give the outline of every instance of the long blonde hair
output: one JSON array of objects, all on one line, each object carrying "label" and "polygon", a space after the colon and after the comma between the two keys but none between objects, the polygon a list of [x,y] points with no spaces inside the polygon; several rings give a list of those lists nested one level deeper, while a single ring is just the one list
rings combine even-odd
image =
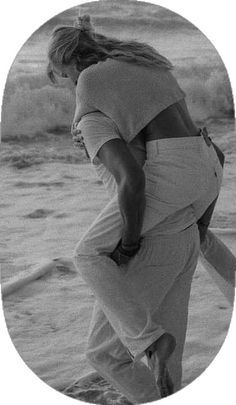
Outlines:
[{"label": "long blonde hair", "polygon": [[105,36],[95,32],[91,24],[89,14],[78,18],[77,26],[62,26],[57,28],[53,31],[48,50],[48,62],[47,73],[52,82],[56,82],[53,70],[53,65],[69,65],[75,61],[78,71],[81,71],[90,65],[110,58],[149,67],[155,67],[167,69],[171,69],[174,67],[169,60],[157,52],[154,48],[147,44],[134,41],[123,41]]}]

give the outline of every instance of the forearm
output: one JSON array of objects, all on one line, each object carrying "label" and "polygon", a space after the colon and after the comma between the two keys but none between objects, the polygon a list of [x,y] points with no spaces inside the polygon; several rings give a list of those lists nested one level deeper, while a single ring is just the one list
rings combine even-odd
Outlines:
[{"label": "forearm", "polygon": [[120,210],[123,220],[122,244],[127,245],[135,245],[139,241],[141,233],[143,222],[145,207],[145,181],[143,178],[138,184],[130,186],[129,184],[125,183],[118,187],[118,198]]}]

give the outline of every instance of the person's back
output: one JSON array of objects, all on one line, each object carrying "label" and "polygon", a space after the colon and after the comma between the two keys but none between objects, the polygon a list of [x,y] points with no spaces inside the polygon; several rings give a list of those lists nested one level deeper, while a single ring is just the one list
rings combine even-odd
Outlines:
[{"label": "person's back", "polygon": [[159,139],[171,138],[182,137],[197,136],[199,134],[199,130],[192,120],[188,111],[185,99],[182,99],[177,102],[171,105],[157,115],[154,119],[150,121],[142,131],[145,141],[146,142]]}]

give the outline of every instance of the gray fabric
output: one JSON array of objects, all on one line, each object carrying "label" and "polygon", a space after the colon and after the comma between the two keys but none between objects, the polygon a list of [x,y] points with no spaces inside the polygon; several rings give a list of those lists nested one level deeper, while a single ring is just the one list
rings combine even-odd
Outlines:
[{"label": "gray fabric", "polygon": [[76,90],[76,109],[74,117],[74,122],[79,122],[82,117],[86,114],[97,111],[101,112],[112,120],[116,126],[118,131],[125,141],[129,142],[158,114],[169,106],[184,98],[185,94],[180,88],[176,80],[170,71],[162,68],[152,68],[111,59],[107,59],[106,61],[91,65],[80,74]]},{"label": "gray fabric", "polygon": [[[82,276],[94,293],[97,299],[91,323],[87,348],[87,358],[96,370],[131,401],[136,404],[152,401],[159,399],[160,395],[157,389],[154,377],[146,366],[139,361],[144,354],[144,350],[162,335],[165,329],[176,337],[177,346],[169,362],[169,370],[175,386],[175,391],[181,388],[182,366],[182,357],[187,325],[189,299],[192,277],[197,263],[199,252],[199,239],[197,226],[194,225],[186,230],[176,235],[157,236],[143,242],[141,250],[130,262],[127,266],[117,267],[111,259],[100,256],[93,257],[77,256],[74,261]],[[130,351],[137,359],[134,363],[129,353]]]}]

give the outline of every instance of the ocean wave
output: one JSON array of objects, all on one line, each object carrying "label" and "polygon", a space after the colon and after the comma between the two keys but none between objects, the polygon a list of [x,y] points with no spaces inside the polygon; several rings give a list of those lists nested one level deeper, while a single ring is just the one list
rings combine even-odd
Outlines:
[{"label": "ocean wave", "polygon": [[[39,137],[48,132],[52,132],[54,128],[69,128],[73,117],[75,106],[75,102],[74,95],[70,89],[59,86],[52,86],[48,84],[40,86],[41,80],[43,81],[42,77],[33,75],[27,79],[22,74],[20,78],[16,77],[6,87],[4,95],[2,113],[2,140],[18,136]],[[33,84],[35,79],[35,84]]]},{"label": "ocean wave", "polygon": [[212,69],[212,66],[195,66],[179,69],[177,74],[179,83],[186,94],[188,106],[192,115],[195,120],[202,120],[212,118],[221,118],[225,117],[232,118],[234,117],[234,108],[233,95],[228,75],[223,66],[221,67]]},{"label": "ocean wave", "polygon": [[38,164],[56,162],[75,164],[87,162],[87,158],[82,150],[73,147],[72,142],[67,137],[58,143],[52,135],[48,135],[48,139],[51,138],[49,142],[40,142],[29,144],[25,137],[26,142],[16,143],[18,142],[12,142],[2,143],[1,158],[1,165],[8,165],[17,169],[24,169]]}]

